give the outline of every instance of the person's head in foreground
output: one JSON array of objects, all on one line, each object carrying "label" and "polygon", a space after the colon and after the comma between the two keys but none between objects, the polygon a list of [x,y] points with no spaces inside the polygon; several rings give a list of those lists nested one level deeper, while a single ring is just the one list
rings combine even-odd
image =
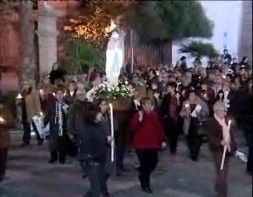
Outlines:
[{"label": "person's head in foreground", "polygon": [[218,101],[214,104],[213,108],[214,112],[218,117],[222,119],[226,117],[225,116],[227,115],[227,109],[223,102],[222,101]]}]

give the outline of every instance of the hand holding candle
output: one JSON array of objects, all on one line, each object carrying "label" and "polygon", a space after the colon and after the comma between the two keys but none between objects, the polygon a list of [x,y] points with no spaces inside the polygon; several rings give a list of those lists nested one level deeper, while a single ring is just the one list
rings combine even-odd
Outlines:
[{"label": "hand holding candle", "polygon": [[[230,139],[228,139],[229,137],[228,133],[225,137],[224,135],[225,139],[224,140],[223,152],[222,159],[221,163],[220,170],[223,170],[224,166],[225,159],[227,151],[229,148],[228,140]],[[230,133],[231,121],[232,120],[229,120],[228,125],[228,130]]]}]

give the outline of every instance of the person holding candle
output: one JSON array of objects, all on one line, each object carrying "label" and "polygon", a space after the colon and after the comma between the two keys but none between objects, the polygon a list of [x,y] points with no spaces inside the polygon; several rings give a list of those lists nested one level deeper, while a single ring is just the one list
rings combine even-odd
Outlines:
[{"label": "person holding candle", "polygon": [[163,97],[161,106],[160,107],[160,116],[163,121],[163,123],[168,139],[170,150],[171,155],[175,155],[177,150],[178,137],[181,129],[180,125],[181,121],[181,117],[179,115],[181,103],[179,93],[178,95],[176,90],[177,86],[177,83],[175,82],[169,82],[167,86],[167,94]]},{"label": "person holding candle", "polygon": [[201,132],[200,132],[204,121],[208,118],[209,114],[209,110],[207,105],[201,98],[196,95],[196,91],[194,90],[190,90],[187,95],[187,99],[183,104],[183,106],[180,112],[180,114],[183,119],[183,129],[184,133],[186,136],[190,157],[193,161],[198,161],[198,158],[203,137]]},{"label": "person holding candle", "polygon": [[133,133],[133,146],[135,150],[140,163],[139,172],[139,180],[141,184],[141,187],[143,191],[148,193],[152,193],[152,190],[150,186],[150,178],[152,173],[155,169],[157,165],[159,158],[159,150],[167,145],[164,142],[165,138],[164,131],[159,119],[158,115],[153,111],[153,106],[151,101],[147,98],[143,98],[141,104],[142,102],[142,109],[134,114],[130,122],[130,126],[129,131]]},{"label": "person holding candle", "polygon": [[7,164],[8,153],[8,149],[10,145],[10,128],[13,122],[13,117],[10,111],[3,103],[3,101],[1,97],[0,99],[0,182],[4,180],[5,176],[5,172]]},{"label": "person holding candle", "polygon": [[[227,114],[227,109],[225,105],[222,101],[218,101],[213,105],[214,114],[212,118],[206,122],[205,127],[206,132],[208,137],[209,145],[213,158],[213,160],[216,171],[215,191],[217,197],[228,197],[227,184],[227,178],[230,160],[231,156],[235,153],[236,149],[236,141],[235,141],[233,124],[231,124],[231,120],[228,119]],[[224,164],[221,169],[222,160],[224,149],[228,151],[225,152],[225,157]]]}]

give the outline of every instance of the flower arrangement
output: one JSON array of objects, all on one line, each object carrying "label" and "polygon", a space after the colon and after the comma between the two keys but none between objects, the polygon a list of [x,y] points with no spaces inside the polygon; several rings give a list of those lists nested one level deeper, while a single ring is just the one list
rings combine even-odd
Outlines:
[{"label": "flower arrangement", "polygon": [[98,97],[107,99],[113,101],[122,98],[128,98],[132,96],[133,95],[132,90],[128,84],[127,80],[126,82],[119,82],[118,84],[114,84],[112,85],[107,82],[104,82],[93,88],[93,92],[92,94],[93,96],[98,98]]}]

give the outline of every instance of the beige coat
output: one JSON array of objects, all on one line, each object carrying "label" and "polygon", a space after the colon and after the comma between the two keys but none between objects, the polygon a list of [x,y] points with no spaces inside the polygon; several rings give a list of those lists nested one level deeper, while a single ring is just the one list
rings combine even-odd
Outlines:
[{"label": "beige coat", "polygon": [[40,92],[36,91],[33,90],[31,94],[30,94],[25,97],[26,111],[27,115],[27,119],[29,122],[32,118],[34,116],[40,113],[41,111],[41,104],[40,100],[39,93]]}]

